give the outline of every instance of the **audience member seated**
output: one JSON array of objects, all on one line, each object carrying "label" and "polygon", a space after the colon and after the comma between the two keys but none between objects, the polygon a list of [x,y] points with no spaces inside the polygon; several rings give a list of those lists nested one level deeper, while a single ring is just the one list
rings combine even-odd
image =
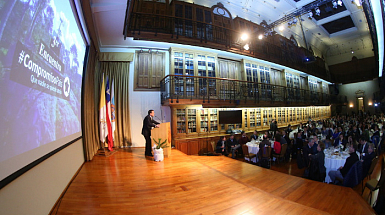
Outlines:
[{"label": "audience member seated", "polygon": [[314,134],[313,138],[312,138],[314,143],[312,149],[312,154],[317,154],[318,152],[317,148],[319,143],[318,137],[315,135]]},{"label": "audience member seated", "polygon": [[[246,131],[242,131],[241,134],[241,136],[239,140],[238,141],[239,145],[240,143],[240,147],[241,147],[245,144],[249,142],[250,142],[250,141],[245,132]],[[242,153],[240,154],[243,154],[242,150],[240,150],[238,151]]]},{"label": "audience member seated", "polygon": [[332,136],[333,139],[337,139],[340,134],[340,133],[337,128],[335,128],[333,133]]},{"label": "audience member seated", "polygon": [[269,136],[265,134],[264,136],[263,134],[263,139],[260,143],[259,146],[260,150],[262,147],[271,146],[271,144],[269,140]]},{"label": "audience member seated", "polygon": [[273,154],[280,154],[281,152],[281,143],[278,141],[282,138],[281,135],[277,134],[276,134],[274,138],[274,147]]},{"label": "audience member seated", "polygon": [[216,149],[216,153],[221,153],[223,155],[227,156],[228,154],[226,144],[226,137],[222,136],[221,136],[219,141],[217,142]]},{"label": "audience member seated", "polygon": [[234,134],[231,134],[231,135],[227,141],[228,150],[232,153],[232,158],[235,158],[235,152],[240,149],[240,144],[238,144],[238,142],[234,136]]},{"label": "audience member seated", "polygon": [[297,150],[298,149],[302,149],[304,145],[303,146],[302,132],[298,132],[296,136],[295,142]]},{"label": "audience member seated", "polygon": [[310,138],[310,133],[307,129],[307,127],[304,127],[302,133],[302,140],[305,140]]},{"label": "audience member seated", "polygon": [[303,155],[304,163],[305,167],[308,167],[310,163],[309,158],[309,154],[313,154],[312,148],[314,144],[314,139],[310,139],[310,142],[309,140],[308,144],[303,147]]},{"label": "audience member seated", "polygon": [[345,146],[346,144],[346,140],[344,139],[344,135],[341,133],[340,133],[338,138],[335,139],[334,143],[334,147],[336,147],[340,145],[341,145]]},{"label": "audience member seated", "polygon": [[368,146],[368,151],[367,153],[363,153],[361,157],[361,162],[363,162],[362,166],[363,170],[363,177],[366,177],[370,168],[372,161],[375,157],[376,156],[374,152],[374,145],[373,143],[369,143]]},{"label": "audience member seated", "polygon": [[359,141],[360,145],[359,146],[358,151],[360,154],[365,153],[369,152],[368,151],[368,146],[367,139],[363,136],[362,136]]},{"label": "audience member seated", "polygon": [[292,131],[293,131],[291,127],[291,125],[290,123],[285,131],[288,136]]},{"label": "audience member seated", "polygon": [[291,141],[288,134],[290,134],[286,131],[282,131],[282,137],[287,141],[285,142],[289,145],[291,145]]},{"label": "audience member seated", "polygon": [[254,140],[252,139],[257,140],[258,140],[258,134],[256,129],[250,137],[250,140]]},{"label": "audience member seated", "polygon": [[324,155],[325,144],[321,142],[321,143],[318,144],[317,149],[318,153],[314,155],[310,154],[308,155],[311,161],[311,165],[312,170],[310,170],[309,179],[315,180],[318,181],[323,182],[326,176],[326,169],[324,165],[325,161],[325,153]]},{"label": "audience member seated", "polygon": [[281,136],[280,137],[280,139],[278,139],[278,143],[279,141],[281,145],[283,144],[287,144],[288,143],[286,139],[287,138],[284,138],[285,131],[280,131],[282,132],[277,132],[277,135]]},{"label": "audience member seated", "polygon": [[349,147],[349,155],[351,155],[347,158],[344,166],[339,167],[339,169],[335,171],[330,171],[328,175],[333,183],[336,184],[336,179],[337,177],[343,180],[345,176],[353,165],[353,164],[359,160],[358,156],[356,153],[357,146],[358,145],[354,144]]}]

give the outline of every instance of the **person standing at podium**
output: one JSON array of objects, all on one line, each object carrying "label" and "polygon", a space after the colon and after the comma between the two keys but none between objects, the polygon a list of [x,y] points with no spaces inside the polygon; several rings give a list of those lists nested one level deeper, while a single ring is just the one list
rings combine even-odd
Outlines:
[{"label": "person standing at podium", "polygon": [[153,121],[154,114],[154,110],[150,110],[149,109],[148,114],[144,119],[143,121],[142,134],[144,137],[146,141],[145,156],[152,156],[151,149],[151,130],[155,127],[159,127],[159,125],[160,123],[154,120]]}]

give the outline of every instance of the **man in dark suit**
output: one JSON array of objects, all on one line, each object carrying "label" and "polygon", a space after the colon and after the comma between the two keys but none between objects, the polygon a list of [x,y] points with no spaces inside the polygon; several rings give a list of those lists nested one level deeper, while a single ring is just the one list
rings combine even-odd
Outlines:
[{"label": "man in dark suit", "polygon": [[369,143],[368,146],[368,152],[363,154],[361,157],[361,162],[363,162],[362,167],[363,171],[363,175],[364,177],[367,176],[369,170],[371,165],[372,161],[375,157],[376,156],[374,152],[374,145],[373,143]]},{"label": "man in dark suit", "polygon": [[308,167],[310,162],[309,156],[310,154],[314,154],[312,148],[314,145],[314,139],[310,139],[308,143],[308,144],[303,147],[303,155],[304,163],[305,167]]},{"label": "man in dark suit", "polygon": [[361,153],[359,154],[366,153],[368,152],[368,148],[369,146],[367,142],[367,139],[363,136],[362,135],[359,141],[360,144],[359,147],[358,151]]},{"label": "man in dark suit", "polygon": [[160,123],[154,120],[153,121],[154,114],[154,110],[150,110],[149,109],[148,114],[144,119],[143,121],[142,134],[145,138],[146,141],[145,156],[152,156],[151,149],[151,129],[153,129],[155,127],[159,127],[159,125]]},{"label": "man in dark suit", "polygon": [[239,142],[235,139],[234,134],[231,134],[230,138],[227,141],[228,152],[231,152],[232,154],[232,158],[235,158],[235,152],[240,149],[240,144],[237,143]]},{"label": "man in dark suit", "polygon": [[308,127],[304,127],[303,129],[302,136],[302,140],[306,140],[306,139],[310,138],[310,133],[307,128]]},{"label": "man in dark suit", "polygon": [[256,129],[253,134],[250,136],[250,140],[255,139],[253,140],[258,140],[258,134]]},{"label": "man in dark suit", "polygon": [[225,136],[221,136],[219,141],[217,142],[216,147],[216,153],[221,153],[223,155],[227,156],[228,154],[226,146],[226,138]]},{"label": "man in dark suit", "polygon": [[337,177],[341,179],[343,179],[346,175],[355,162],[359,161],[358,155],[356,153],[357,146],[356,144],[352,144],[349,148],[349,152],[350,156],[346,159],[346,161],[343,167],[342,166],[336,171],[330,171],[329,174],[331,180],[335,183],[336,183],[336,180],[335,180]]},{"label": "man in dark suit", "polygon": [[340,145],[341,145],[345,146],[347,141],[345,139],[343,134],[341,132],[339,136],[336,140],[335,138],[334,145],[334,147],[336,147]]}]

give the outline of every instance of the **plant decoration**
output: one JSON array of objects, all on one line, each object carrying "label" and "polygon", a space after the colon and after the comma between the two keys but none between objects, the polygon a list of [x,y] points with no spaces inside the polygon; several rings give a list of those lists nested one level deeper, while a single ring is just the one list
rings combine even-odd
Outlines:
[{"label": "plant decoration", "polygon": [[167,139],[164,140],[166,141],[161,142],[161,138],[157,139],[159,140],[157,142],[153,137],[153,140],[155,143],[156,144],[155,149],[159,149],[169,147],[166,145]]}]

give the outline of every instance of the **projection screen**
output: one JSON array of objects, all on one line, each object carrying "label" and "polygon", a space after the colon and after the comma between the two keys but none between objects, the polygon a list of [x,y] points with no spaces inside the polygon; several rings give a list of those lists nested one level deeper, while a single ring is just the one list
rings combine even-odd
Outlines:
[{"label": "projection screen", "polygon": [[78,138],[82,136],[81,125],[81,96],[83,67],[87,43],[80,25],[74,2],[69,0],[10,0],[3,2],[0,8],[0,125],[0,181],[1,181],[28,165]]}]

